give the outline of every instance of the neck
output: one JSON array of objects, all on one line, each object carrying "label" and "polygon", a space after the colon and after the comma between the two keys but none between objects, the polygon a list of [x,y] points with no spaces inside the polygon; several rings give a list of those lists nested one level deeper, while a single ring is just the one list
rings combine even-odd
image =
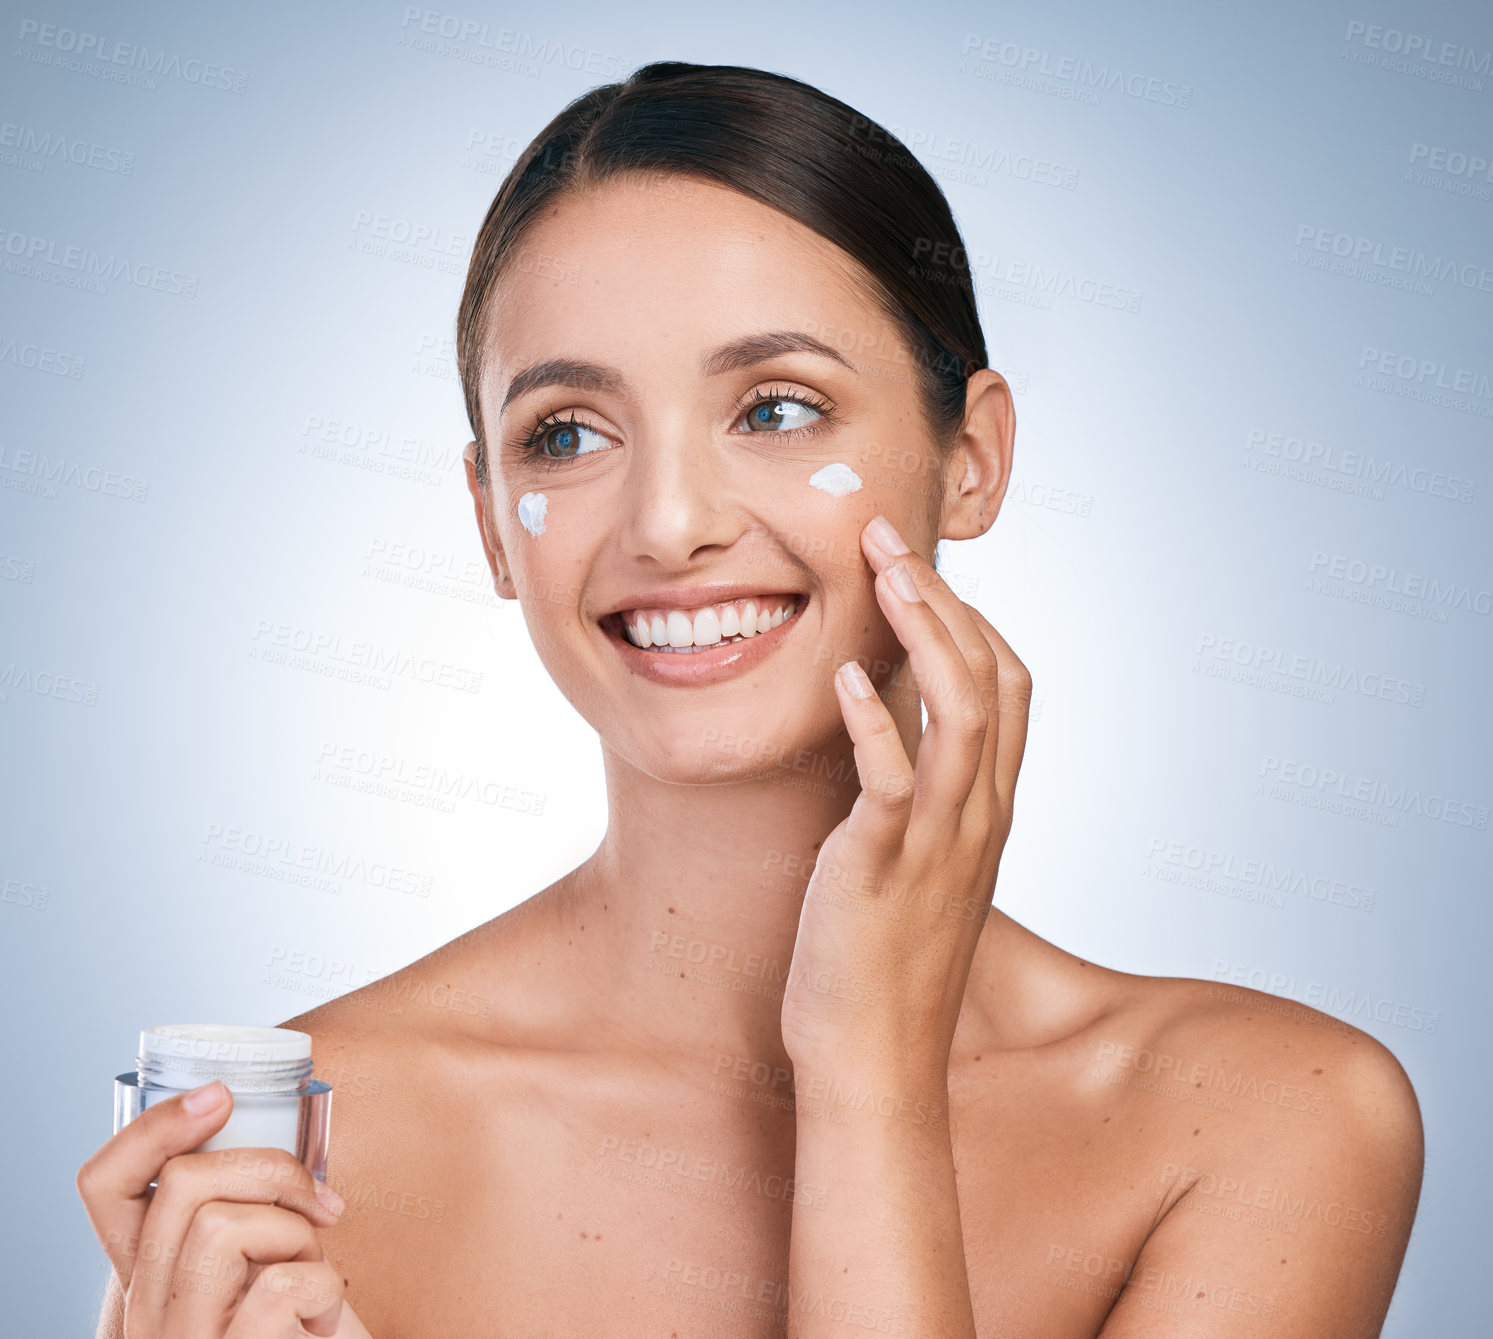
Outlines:
[{"label": "neck", "polygon": [[781,1055],[781,1006],[804,896],[823,840],[849,813],[859,789],[851,742],[842,730],[822,747],[786,758],[767,775],[715,784],[675,784],[647,776],[603,744],[609,808],[608,830],[596,852],[564,881],[558,905],[570,939],[583,957],[575,963],[597,1014],[643,1046],[697,1052],[708,1048],[772,1058]]},{"label": "neck", "polygon": [[[602,1048],[688,1056],[693,1064],[724,1055],[783,1064],[781,1008],[804,896],[824,839],[849,813],[859,790],[852,743],[842,730],[817,750],[805,750],[766,776],[714,784],[668,783],[639,771],[602,741],[610,816],[606,835],[592,856],[546,891],[549,943],[563,946],[571,1026]],[[980,1016],[965,1038],[972,1045],[1028,1046],[1068,1032],[1088,1003],[1090,983],[1104,972],[1061,951],[991,907],[966,992],[967,1011]],[[920,721],[909,724],[893,709],[914,764]],[[548,976],[555,964],[537,964]]]}]

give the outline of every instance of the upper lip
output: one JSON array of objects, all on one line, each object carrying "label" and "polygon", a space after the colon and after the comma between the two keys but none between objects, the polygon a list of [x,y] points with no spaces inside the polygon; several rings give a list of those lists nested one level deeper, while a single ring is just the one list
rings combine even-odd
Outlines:
[{"label": "upper lip", "polygon": [[798,596],[804,593],[789,585],[776,586],[770,583],[719,582],[688,586],[673,586],[653,588],[635,593],[612,605],[598,617],[605,618],[627,611],[657,607],[685,610],[756,596],[781,594]]}]

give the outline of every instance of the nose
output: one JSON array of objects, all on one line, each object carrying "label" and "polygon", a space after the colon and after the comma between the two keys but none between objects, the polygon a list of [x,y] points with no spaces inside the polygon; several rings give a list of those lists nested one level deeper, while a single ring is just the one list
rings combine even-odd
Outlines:
[{"label": "nose", "polygon": [[708,430],[680,415],[663,424],[656,423],[635,436],[629,453],[623,500],[620,540],[628,557],[653,560],[666,570],[684,570],[702,549],[728,546],[742,533],[743,521],[739,508],[734,504],[730,469],[722,448],[713,441]]}]

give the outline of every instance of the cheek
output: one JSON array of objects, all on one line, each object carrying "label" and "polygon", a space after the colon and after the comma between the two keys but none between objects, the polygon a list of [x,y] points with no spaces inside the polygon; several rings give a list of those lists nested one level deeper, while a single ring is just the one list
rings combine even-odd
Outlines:
[{"label": "cheek", "polygon": [[816,471],[808,480],[809,486],[820,490],[836,498],[842,497],[861,488],[863,480],[850,466],[842,462],[834,462]]},{"label": "cheek", "polygon": [[517,504],[517,514],[520,522],[531,536],[540,537],[544,531],[548,502],[546,495],[541,492],[529,492],[522,495]]},{"label": "cheek", "polygon": [[[863,480],[857,472],[844,462],[831,462],[816,471],[805,480],[810,493],[798,495],[806,502],[812,498],[812,507],[818,518],[811,537],[806,537],[799,556],[820,569],[830,588],[841,596],[856,593],[865,563],[860,551],[858,533],[865,521],[855,522],[852,516],[861,509],[848,503],[844,509],[823,510],[821,504],[827,499],[845,499],[862,489]],[[831,516],[839,517],[839,521],[830,521]]]}]

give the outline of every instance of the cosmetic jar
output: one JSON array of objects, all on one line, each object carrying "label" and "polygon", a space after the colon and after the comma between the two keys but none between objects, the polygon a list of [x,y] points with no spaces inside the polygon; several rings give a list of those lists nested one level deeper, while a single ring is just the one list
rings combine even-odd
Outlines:
[{"label": "cosmetic jar", "polygon": [[115,1076],[114,1128],[116,1133],[149,1107],[220,1078],[232,1095],[232,1110],[224,1126],[190,1152],[238,1148],[278,1148],[290,1152],[320,1181],[325,1182],[332,1089],[327,1083],[312,1078],[311,1036],[293,1029],[217,1024],[178,1024],[152,1026],[141,1031],[136,1070]]}]

